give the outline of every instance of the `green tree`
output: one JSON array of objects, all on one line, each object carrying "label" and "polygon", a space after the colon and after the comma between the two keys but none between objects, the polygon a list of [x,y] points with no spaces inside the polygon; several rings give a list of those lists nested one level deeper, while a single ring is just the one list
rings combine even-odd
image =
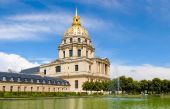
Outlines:
[{"label": "green tree", "polygon": [[158,78],[154,78],[152,81],[152,87],[153,91],[157,94],[160,94],[161,92],[161,83],[162,83],[160,79]]}]

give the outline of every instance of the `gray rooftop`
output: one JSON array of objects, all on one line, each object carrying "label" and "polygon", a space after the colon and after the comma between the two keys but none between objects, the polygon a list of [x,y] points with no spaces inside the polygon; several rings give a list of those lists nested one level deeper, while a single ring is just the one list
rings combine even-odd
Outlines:
[{"label": "gray rooftop", "polygon": [[57,85],[68,86],[69,84],[69,82],[60,78],[55,77],[51,77],[45,76],[43,77],[39,75],[34,75],[26,74],[16,73],[0,72],[0,82],[13,82],[22,83],[37,84],[52,85]]}]

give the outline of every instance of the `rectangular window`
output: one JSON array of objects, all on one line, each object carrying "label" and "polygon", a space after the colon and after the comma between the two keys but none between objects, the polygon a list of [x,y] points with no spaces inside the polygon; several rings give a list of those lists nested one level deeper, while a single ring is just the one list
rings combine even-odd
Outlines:
[{"label": "rectangular window", "polygon": [[86,51],[86,56],[88,59],[88,51]]},{"label": "rectangular window", "polygon": [[61,72],[61,67],[60,66],[56,66],[56,72]]},{"label": "rectangular window", "polygon": [[89,71],[91,71],[91,65],[89,65]]},{"label": "rectangular window", "polygon": [[78,71],[78,65],[75,65],[75,71]]},{"label": "rectangular window", "polygon": [[44,69],[44,75],[46,75],[46,69]]},{"label": "rectangular window", "polygon": [[69,50],[69,57],[72,57],[73,55],[73,50]]},{"label": "rectangular window", "polygon": [[5,86],[3,86],[3,91],[5,91]]},{"label": "rectangular window", "polygon": [[81,40],[82,39],[78,38],[78,42],[81,42]]},{"label": "rectangular window", "polygon": [[65,51],[63,51],[63,58],[65,58]]},{"label": "rectangular window", "polygon": [[77,53],[79,54],[77,54],[79,58],[80,56],[81,58],[81,50],[79,48]]},{"label": "rectangular window", "polygon": [[10,92],[14,91],[13,90],[13,86],[10,86]]},{"label": "rectangular window", "polygon": [[77,90],[78,86],[78,80],[75,80],[75,87]]}]

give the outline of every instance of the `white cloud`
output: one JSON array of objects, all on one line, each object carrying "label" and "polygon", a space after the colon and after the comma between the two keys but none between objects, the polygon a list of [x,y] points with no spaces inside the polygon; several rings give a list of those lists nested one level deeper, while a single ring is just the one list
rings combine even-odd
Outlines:
[{"label": "white cloud", "polygon": [[150,80],[157,77],[157,78],[164,79],[170,79],[170,67],[155,66],[153,65],[147,64],[136,66],[124,65],[120,65],[112,64],[111,67],[111,78],[115,78],[115,77],[124,75],[128,77],[131,77],[137,80],[147,79],[147,80],[149,79]]},{"label": "white cloud", "polygon": [[[69,27],[71,26],[72,19],[74,15],[69,14],[71,13],[59,12],[55,12],[57,13],[40,13],[28,14],[18,15],[3,17],[1,21],[0,22],[0,40],[28,40],[43,39],[43,38],[48,36],[49,37],[49,34],[53,34],[51,36],[59,35],[63,35],[65,30]],[[92,29],[96,30],[104,27],[104,25],[109,24],[111,24],[99,18],[86,16],[87,17],[83,17],[83,14],[81,17],[82,25],[88,28],[88,29]]]},{"label": "white cloud", "polygon": [[38,63],[34,63],[30,62],[24,58],[16,54],[9,54],[2,52],[0,52],[0,71],[2,71],[7,72],[8,70],[9,69],[13,71],[18,72],[22,69],[24,69],[37,66],[39,65]]}]

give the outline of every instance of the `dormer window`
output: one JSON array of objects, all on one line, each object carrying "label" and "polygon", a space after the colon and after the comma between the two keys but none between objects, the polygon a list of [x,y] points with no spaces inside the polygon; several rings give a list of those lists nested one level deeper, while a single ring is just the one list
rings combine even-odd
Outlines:
[{"label": "dormer window", "polygon": [[44,79],[43,82],[44,85],[46,83]]},{"label": "dormer window", "polygon": [[2,80],[5,81],[6,81],[6,77],[3,77]]},{"label": "dormer window", "polygon": [[33,83],[33,79],[32,78],[30,82]]},{"label": "dormer window", "polygon": [[38,81],[37,79],[37,83],[40,83],[39,79]]},{"label": "dormer window", "polygon": [[17,82],[21,82],[20,77],[19,79],[18,77]]},{"label": "dormer window", "polygon": [[24,81],[27,82],[29,81],[25,78]]},{"label": "dormer window", "polygon": [[48,81],[48,84],[51,84],[51,81]]},{"label": "dormer window", "polygon": [[9,80],[12,82],[14,81],[13,77]]}]

